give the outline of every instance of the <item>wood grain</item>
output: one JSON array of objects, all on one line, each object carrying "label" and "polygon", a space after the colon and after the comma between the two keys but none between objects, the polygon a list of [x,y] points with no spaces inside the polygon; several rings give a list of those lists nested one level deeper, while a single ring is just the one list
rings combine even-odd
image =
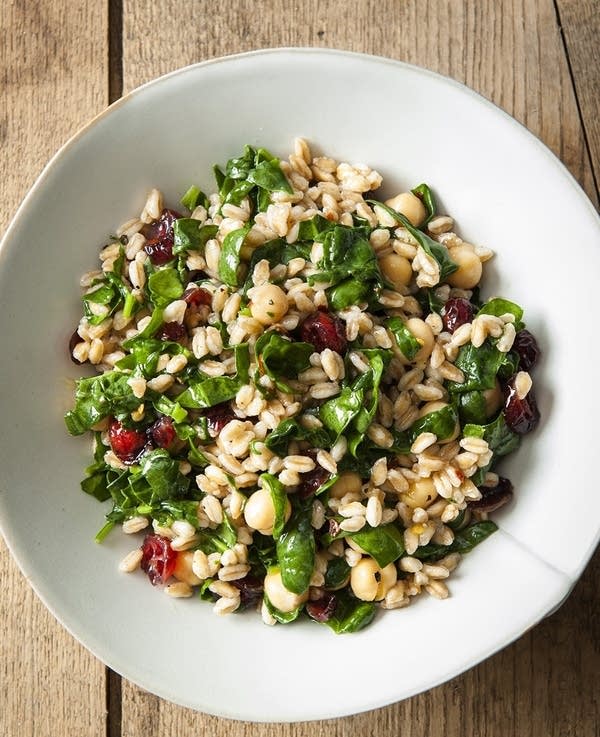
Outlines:
[{"label": "wood grain", "polygon": [[[508,111],[542,139],[566,164],[595,203],[597,196],[564,48],[552,0],[520,0],[456,2],[380,0],[376,3],[346,3],[341,0],[293,2],[288,0],[224,2],[210,0],[186,6],[186,13],[178,12],[179,3],[163,0],[148,4],[142,0],[124,0],[123,83],[125,91],[174,68],[213,57],[268,46],[316,46],[342,48],[397,58],[424,66],[463,81]],[[598,555],[563,608],[507,649],[450,683],[391,707],[353,717],[312,724],[256,725],[221,720],[173,706],[123,681],[122,737],[212,735],[219,737],[342,737],[358,734],[424,737],[457,737],[462,734],[495,737],[594,735],[600,721],[595,695],[595,680],[600,658],[600,626],[594,614],[599,601],[594,583],[600,570]],[[138,32],[160,26],[160,34]]]},{"label": "wood grain", "polygon": [[[15,2],[3,2],[0,14],[0,179],[0,230],[4,230],[9,218],[47,160],[61,144],[89,118],[106,105],[106,25],[103,4],[94,0],[75,4],[64,0],[45,2],[19,0]],[[0,736],[10,737],[99,737],[105,734],[105,668],[58,624],[33,593],[7,552],[4,543],[0,542],[0,725]]]},{"label": "wood grain", "polygon": [[587,141],[591,156],[597,185],[600,183],[600,120],[598,114],[598,102],[600,95],[600,7],[597,0],[556,0],[559,17],[566,43],[570,65]]}]

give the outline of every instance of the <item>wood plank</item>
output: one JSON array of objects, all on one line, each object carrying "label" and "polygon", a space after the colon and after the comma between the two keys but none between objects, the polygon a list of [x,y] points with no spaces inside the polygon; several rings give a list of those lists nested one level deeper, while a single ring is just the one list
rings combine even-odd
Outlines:
[{"label": "wood plank", "polygon": [[570,65],[592,162],[597,185],[600,184],[600,120],[598,114],[598,101],[600,97],[600,45],[598,40],[600,36],[600,9],[597,0],[555,0],[557,6],[569,57]]},{"label": "wood plank", "polygon": [[[3,3],[0,15],[0,199],[0,230],[4,230],[10,217],[47,160],[62,143],[107,102],[106,75],[106,4],[92,0],[75,4],[62,0],[51,3],[33,0]],[[0,735],[25,737],[99,737],[105,734],[105,668],[58,624],[33,593],[10,557],[2,540],[0,547]]]},{"label": "wood plank", "polygon": [[[187,5],[185,14],[173,0],[158,0],[149,6],[142,0],[124,0],[123,81],[125,91],[174,68],[213,57],[268,46],[321,46],[361,51],[402,59],[447,74],[470,85],[523,122],[562,159],[595,203],[597,196],[552,0],[482,0],[477,3],[381,0],[377,3],[347,4],[341,0],[293,2],[289,0],[241,0],[233,4],[213,1]],[[598,555],[563,608],[504,651],[450,683],[390,707],[354,717],[312,724],[256,725],[219,720],[168,704],[123,681],[123,736],[132,737],[209,734],[218,737],[344,737],[356,734],[395,734],[413,737],[457,737],[464,734],[512,737],[528,734],[538,737],[593,734],[600,720],[594,695],[599,649],[600,625],[594,612],[600,602],[594,585],[600,568]],[[139,29],[160,29],[160,33],[138,33]]]}]

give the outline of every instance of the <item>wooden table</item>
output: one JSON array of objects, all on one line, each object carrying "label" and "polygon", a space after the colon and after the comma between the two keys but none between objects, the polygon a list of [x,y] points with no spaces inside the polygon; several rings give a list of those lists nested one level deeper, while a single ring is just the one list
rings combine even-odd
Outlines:
[{"label": "wooden table", "polygon": [[[366,0],[361,3],[338,0],[219,0],[78,0],[3,0],[0,7],[0,226],[2,230],[49,157],[80,126],[122,94],[144,82],[180,66],[226,54],[272,46],[333,47],[389,56],[439,71],[473,87],[521,121],[560,157],[597,205],[600,170],[599,61],[600,3],[594,0]],[[229,722],[177,707],[145,692],[106,669],[58,625],[33,594],[3,546],[0,573],[0,733],[1,737],[199,737],[307,736],[394,735],[406,737],[457,737],[461,735],[493,737],[587,737],[600,734],[600,588],[600,554],[592,561],[565,606],[511,646],[465,674],[429,692],[378,711],[320,723],[271,726]]]}]

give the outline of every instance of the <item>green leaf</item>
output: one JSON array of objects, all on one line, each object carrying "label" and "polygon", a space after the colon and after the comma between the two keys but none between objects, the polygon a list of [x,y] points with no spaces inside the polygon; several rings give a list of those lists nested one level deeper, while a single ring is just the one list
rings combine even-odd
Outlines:
[{"label": "green leaf", "polygon": [[308,589],[314,567],[316,547],[311,520],[310,511],[300,510],[292,519],[284,531],[277,540],[277,557],[283,584],[289,591],[298,594],[302,594]]},{"label": "green leaf", "polygon": [[281,381],[281,377],[296,378],[298,373],[310,367],[309,357],[314,351],[314,347],[308,343],[293,341],[274,331],[267,331],[260,336],[255,345],[255,353],[260,367],[264,373],[272,379],[280,390],[288,393],[292,391],[286,383]]},{"label": "green leaf", "polygon": [[238,269],[240,262],[240,252],[247,234],[253,224],[249,223],[241,228],[230,232],[224,239],[219,260],[218,269],[219,278],[225,283],[234,287],[238,287]]},{"label": "green leaf", "polygon": [[192,250],[204,253],[204,249],[207,241],[215,237],[218,231],[218,226],[210,224],[204,225],[198,220],[190,218],[180,218],[174,222],[173,229],[174,237],[173,254],[176,255]]},{"label": "green leaf", "polygon": [[232,399],[243,385],[248,383],[249,353],[248,345],[244,343],[234,347],[236,362],[236,374],[232,376],[224,376],[208,377],[200,372],[198,376],[192,377],[188,380],[188,388],[177,396],[177,401],[181,407],[189,409],[198,409],[207,408]]},{"label": "green leaf", "polygon": [[379,286],[375,285],[371,282],[363,282],[357,278],[352,277],[336,285],[326,289],[327,298],[329,307],[334,311],[338,311],[352,305],[358,305],[370,302],[380,291]]},{"label": "green leaf", "polygon": [[344,557],[333,557],[328,563],[324,578],[325,578],[324,588],[332,590],[338,589],[347,583],[351,569]]},{"label": "green leaf", "polygon": [[475,391],[465,392],[458,395],[458,407],[461,423],[485,424],[487,418],[486,409],[486,402],[482,391],[474,390]]},{"label": "green leaf", "polygon": [[265,446],[281,457],[286,456],[289,443],[291,439],[307,441],[311,447],[318,448],[329,448],[335,440],[325,428],[307,429],[300,425],[296,418],[288,418],[279,424],[265,439]]},{"label": "green leaf", "polygon": [[408,361],[412,361],[423,345],[411,332],[401,317],[395,316],[384,321],[385,327],[393,333],[395,339],[399,349]]},{"label": "green leaf", "polygon": [[324,425],[334,433],[336,437],[339,437],[358,414],[362,408],[364,397],[364,391],[354,389],[351,387],[345,387],[339,395],[327,401],[320,407],[319,416]]},{"label": "green leaf", "polygon": [[355,533],[351,533],[346,536],[351,538],[372,557],[376,560],[377,564],[382,568],[400,558],[405,552],[403,536],[399,529],[393,524],[388,524],[373,528],[368,526]]},{"label": "green leaf", "polygon": [[180,204],[191,212],[198,206],[201,205],[208,209],[209,205],[209,202],[205,194],[195,185],[191,185],[181,199]]},{"label": "green leaf", "polygon": [[336,226],[335,222],[331,221],[319,214],[318,214],[309,220],[300,221],[298,235],[298,241],[307,241],[311,242],[318,241],[322,241],[325,233],[331,230]]},{"label": "green leaf", "polygon": [[486,539],[498,529],[496,524],[490,520],[475,523],[455,533],[454,541],[447,546],[432,544],[417,548],[413,555],[421,560],[438,560],[453,552],[464,554],[469,552],[475,547]]},{"label": "green leaf", "polygon": [[152,404],[157,413],[171,417],[176,423],[182,423],[187,418],[188,414],[186,410],[182,408],[178,402],[172,400],[163,394]]},{"label": "green leaf", "polygon": [[275,511],[275,518],[272,536],[277,541],[282,534],[286,521],[286,514],[288,507],[288,498],[283,485],[277,478],[272,475],[264,472],[260,477],[262,484],[262,488],[269,490]]},{"label": "green leaf", "polygon": [[451,404],[441,409],[427,414],[413,423],[409,430],[410,436],[413,441],[422,433],[430,432],[436,435],[439,441],[447,439],[455,432],[458,419],[456,410]]},{"label": "green leaf", "polygon": [[191,481],[179,471],[179,462],[171,457],[165,449],[157,449],[144,454],[140,461],[140,473],[147,481],[153,493],[154,498],[161,500],[172,498],[176,499],[185,496]]},{"label": "green leaf", "polygon": [[515,317],[514,326],[517,331],[521,330],[524,326],[522,319],[523,317],[523,309],[515,303],[502,298],[494,298],[483,304],[477,313],[477,316],[485,314],[494,315],[499,317],[505,314],[511,314]]},{"label": "green leaf", "polygon": [[405,216],[380,202],[372,200],[367,200],[371,204],[382,208],[389,214],[411,234],[428,255],[436,260],[440,268],[440,282],[443,282],[447,277],[458,269],[458,265],[450,258],[447,248],[441,244],[435,241],[425,233],[413,226]]},{"label": "green leaf", "polygon": [[148,287],[151,300],[155,307],[164,308],[173,301],[179,299],[184,291],[177,269],[169,267],[154,271],[148,278]]},{"label": "green leaf", "polygon": [[510,430],[505,420],[504,416],[501,412],[494,421],[486,425],[468,424],[463,427],[463,435],[467,437],[471,436],[485,439],[496,457],[500,457],[509,454],[519,447],[521,439],[519,435]]},{"label": "green leaf", "polygon": [[287,613],[282,612],[275,607],[270,601],[265,592],[263,600],[268,611],[275,620],[280,623],[285,624],[295,621],[298,617],[302,609],[302,607],[297,608],[291,612]]},{"label": "green leaf", "polygon": [[65,422],[68,432],[72,435],[81,435],[106,417],[129,414],[139,406],[140,400],[134,396],[132,391],[127,383],[128,375],[114,371],[96,376],[78,380],[75,396],[75,407],[66,413]]},{"label": "green leaf", "polygon": [[337,634],[347,634],[357,632],[370,624],[375,617],[376,607],[375,603],[359,601],[346,592],[343,591],[336,595],[337,603],[334,615],[325,623]]},{"label": "green leaf", "polygon": [[247,178],[252,183],[269,192],[282,191],[293,195],[293,190],[291,186],[280,167],[278,159],[273,160],[260,162],[255,168],[248,173]]},{"label": "green leaf", "polygon": [[436,213],[436,206],[435,199],[431,190],[427,184],[423,183],[411,190],[413,194],[417,196],[424,204],[426,211],[426,218],[423,223],[421,223],[420,228],[424,228],[435,215]]}]

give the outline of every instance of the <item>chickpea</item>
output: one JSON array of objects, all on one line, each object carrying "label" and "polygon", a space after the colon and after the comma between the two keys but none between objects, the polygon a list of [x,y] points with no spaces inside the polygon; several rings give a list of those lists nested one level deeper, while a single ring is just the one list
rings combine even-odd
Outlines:
[{"label": "chickpea", "polygon": [[379,265],[384,278],[398,291],[409,285],[413,275],[412,267],[407,258],[395,253],[390,253],[379,258]]},{"label": "chickpea", "polygon": [[485,402],[485,409],[486,417],[489,418],[496,414],[503,402],[503,396],[499,382],[496,379],[495,386],[491,389],[487,389],[482,392]]},{"label": "chickpea", "polygon": [[408,491],[400,494],[400,500],[412,509],[421,508],[425,509],[437,499],[438,494],[431,478],[422,478],[410,482]]},{"label": "chickpea", "polygon": [[308,600],[309,590],[300,595],[289,591],[283,584],[279,569],[271,569],[264,578],[264,590],[270,602],[275,608],[284,613],[292,612],[302,604]]},{"label": "chickpea", "polygon": [[187,583],[191,586],[195,586],[201,584],[202,580],[195,575],[192,569],[193,551],[189,550],[190,551],[182,551],[178,552],[173,575],[178,580]]},{"label": "chickpea", "polygon": [[434,344],[434,336],[430,326],[420,318],[414,317],[407,320],[405,324],[408,329],[421,345],[421,347],[411,361],[408,360],[394,341],[394,351],[403,364],[407,365],[414,362],[422,361],[426,361],[431,354]]},{"label": "chickpea", "polygon": [[479,282],[482,275],[482,264],[479,258],[471,247],[462,245],[458,245],[448,250],[451,259],[458,264],[458,269],[453,273],[447,277],[447,281],[451,286],[462,289],[473,289]]},{"label": "chickpea", "polygon": [[343,472],[339,477],[337,481],[330,487],[329,492],[331,498],[340,499],[350,493],[360,493],[362,489],[362,481],[360,476],[354,472]]},{"label": "chickpea", "polygon": [[410,222],[414,227],[418,227],[425,219],[426,215],[426,210],[421,200],[411,192],[405,192],[399,194],[385,202],[386,205],[394,210],[403,214]]},{"label": "chickpea", "polygon": [[[448,405],[448,403],[441,401],[433,401],[425,404],[420,410],[418,416],[419,419],[428,414],[442,409]],[[454,432],[447,438],[442,440],[437,440],[440,445],[454,441],[458,436],[460,432],[460,425],[457,419]]]},{"label": "chickpea", "polygon": [[353,593],[360,599],[364,601],[379,601],[383,599],[391,587],[396,583],[397,577],[397,571],[394,563],[390,563],[382,569],[373,558],[367,556],[362,558],[351,570],[350,579],[350,583]]},{"label": "chickpea", "polygon": [[288,301],[285,292],[279,287],[273,284],[266,283],[253,289],[250,310],[253,317],[265,326],[279,322],[288,310]]},{"label": "chickpea", "polygon": [[[244,508],[244,516],[246,523],[250,528],[258,530],[261,534],[268,535],[272,535],[275,518],[275,510],[272,499],[271,494],[268,489],[259,489],[252,494],[248,499]],[[286,502],[285,520],[287,521],[291,515],[291,505],[288,498]]]}]

